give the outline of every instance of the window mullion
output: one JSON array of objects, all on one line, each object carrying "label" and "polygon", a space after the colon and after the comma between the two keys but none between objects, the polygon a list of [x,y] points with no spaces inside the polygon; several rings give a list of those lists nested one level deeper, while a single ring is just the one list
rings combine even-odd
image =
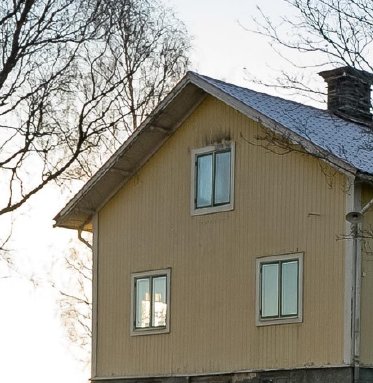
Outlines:
[{"label": "window mullion", "polygon": [[150,310],[150,314],[149,312],[150,318],[150,327],[153,327],[153,277],[151,277],[153,276],[149,277],[149,281],[150,287],[149,292],[150,290],[150,306],[149,304]]}]

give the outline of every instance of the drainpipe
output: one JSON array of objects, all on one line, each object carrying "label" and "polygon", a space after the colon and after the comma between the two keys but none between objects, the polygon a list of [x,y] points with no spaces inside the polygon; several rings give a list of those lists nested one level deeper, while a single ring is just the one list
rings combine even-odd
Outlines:
[{"label": "drainpipe", "polygon": [[361,302],[361,244],[359,238],[359,226],[362,222],[363,216],[373,205],[373,198],[359,211],[351,212],[346,215],[346,219],[351,225],[351,230],[353,241],[353,268],[354,266],[353,275],[353,301],[352,324],[353,333],[352,340],[353,363],[354,369],[354,383],[359,383],[360,377],[360,349],[361,329],[360,324]]},{"label": "drainpipe", "polygon": [[361,289],[361,252],[359,248],[358,231],[358,223],[352,223],[351,227],[353,238],[353,259],[354,271],[353,286],[354,290],[353,307],[353,349],[354,379],[354,383],[359,383],[360,367],[360,325]]}]

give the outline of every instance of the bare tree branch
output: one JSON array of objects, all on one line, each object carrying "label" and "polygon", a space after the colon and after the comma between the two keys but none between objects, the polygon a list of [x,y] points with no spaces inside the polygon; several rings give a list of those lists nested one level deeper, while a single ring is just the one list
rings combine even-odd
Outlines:
[{"label": "bare tree branch", "polygon": [[256,27],[247,29],[267,39],[268,43],[285,63],[289,64],[286,70],[281,70],[279,75],[272,81],[264,81],[256,79],[255,76],[249,75],[249,80],[261,85],[272,87],[286,91],[286,94],[303,96],[319,103],[324,97],[318,97],[325,92],[315,87],[316,80],[310,86],[303,75],[308,68],[323,70],[328,69],[332,66],[347,66],[372,72],[373,68],[372,50],[373,46],[373,3],[369,0],[283,0],[289,7],[289,11],[295,12],[295,16],[283,16],[279,22],[275,22],[268,16],[262,8],[258,7],[258,15],[251,19]]},{"label": "bare tree branch", "polygon": [[50,182],[63,178],[91,175],[148,113],[185,71],[188,64],[186,53],[189,47],[185,26],[158,2],[134,0],[46,0],[26,0],[17,2],[7,0],[0,5],[0,173],[2,194],[0,198],[0,215],[15,211]]}]

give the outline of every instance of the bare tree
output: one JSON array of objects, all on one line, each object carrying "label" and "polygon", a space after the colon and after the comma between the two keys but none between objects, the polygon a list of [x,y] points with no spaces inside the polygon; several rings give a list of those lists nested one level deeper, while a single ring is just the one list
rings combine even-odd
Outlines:
[{"label": "bare tree", "polygon": [[8,235],[2,241],[0,244],[0,279],[10,278],[11,273],[15,268],[14,261],[11,256],[10,250],[6,247],[10,239],[11,235],[11,230]]},{"label": "bare tree", "polygon": [[189,64],[187,55],[190,45],[188,36],[184,25],[174,15],[170,9],[163,7],[159,1],[141,0],[107,0],[103,9],[107,17],[104,23],[104,28],[111,31],[108,47],[109,55],[115,62],[117,66],[117,71],[115,77],[109,81],[122,81],[122,87],[113,101],[110,113],[117,117],[115,129],[112,129],[109,135],[101,135],[101,145],[92,148],[98,161],[93,161],[91,156],[83,156],[77,165],[67,175],[74,173],[81,177],[82,171],[91,176],[108,156],[102,158],[102,147],[106,148],[106,153],[112,153],[123,141],[154,108],[184,74]]},{"label": "bare tree", "polygon": [[315,78],[310,80],[311,76],[324,69],[330,69],[330,66],[346,66],[373,72],[373,58],[372,54],[373,42],[373,3],[369,0],[282,0],[288,5],[291,16],[283,16],[279,22],[275,22],[268,16],[262,8],[258,7],[258,16],[253,18],[255,26],[254,31],[268,39],[269,43],[282,59],[285,60],[286,69],[279,69],[279,73],[272,81],[256,81],[263,85],[283,90],[287,90],[290,95],[305,96],[317,101],[325,100],[324,93],[321,87],[315,86]]},{"label": "bare tree", "polygon": [[61,319],[69,339],[73,348],[74,354],[85,363],[89,363],[90,359],[91,345],[92,295],[91,297],[92,269],[91,261],[92,263],[91,248],[82,246],[77,249],[77,244],[72,244],[68,251],[68,255],[65,258],[65,268],[67,272],[68,280],[63,284],[52,280],[51,285],[56,288],[60,295],[59,302]]},{"label": "bare tree", "polygon": [[[0,5],[0,216],[17,211],[34,195],[52,181],[80,179],[92,174],[132,130],[136,129],[149,112],[184,74],[188,65],[189,38],[184,25],[159,0],[3,0]],[[60,292],[61,315],[70,339],[84,351],[89,353],[91,303],[90,292],[91,252],[71,248],[65,260],[70,282],[62,287],[55,282],[51,282]],[[10,253],[5,251],[6,239],[2,239],[0,234],[0,257],[4,264],[13,265]]]},{"label": "bare tree", "polygon": [[65,175],[79,177],[92,171],[92,164],[98,163],[91,156],[111,153],[129,130],[134,129],[150,108],[184,72],[188,63],[186,55],[188,40],[184,26],[157,1],[123,0],[16,0],[4,0],[0,6],[0,90],[0,215],[14,211],[51,181],[56,180]]},{"label": "bare tree", "polygon": [[[158,1],[136,0],[107,0],[99,6],[99,12],[107,16],[97,21],[105,32],[105,51],[97,61],[97,70],[95,62],[86,62],[86,55],[79,65],[87,71],[80,74],[82,83],[77,87],[79,96],[78,104],[86,100],[94,87],[98,88],[102,84],[115,86],[108,97],[93,105],[95,110],[88,110],[98,116],[94,121],[96,129],[102,124],[101,132],[96,136],[98,141],[93,145],[71,165],[60,178],[81,178],[94,172],[101,164],[108,154],[113,152],[128,134],[137,128],[140,123],[173,86],[178,79],[185,73],[188,63],[187,52],[189,48],[189,41],[184,25],[178,21],[170,10],[165,8]],[[65,266],[69,276],[69,283],[65,286],[50,282],[60,292],[60,307],[61,317],[69,338],[74,346],[78,346],[77,353],[84,361],[89,361],[91,333],[91,315],[92,305],[90,292],[91,288],[92,257],[90,240],[79,231],[78,240],[85,245],[77,250],[76,244],[72,244],[65,259]],[[75,110],[70,109],[66,115],[70,116],[75,113],[73,120],[79,120],[80,116]],[[88,49],[96,49],[96,43],[87,44]],[[92,63],[95,69],[92,74]]]}]

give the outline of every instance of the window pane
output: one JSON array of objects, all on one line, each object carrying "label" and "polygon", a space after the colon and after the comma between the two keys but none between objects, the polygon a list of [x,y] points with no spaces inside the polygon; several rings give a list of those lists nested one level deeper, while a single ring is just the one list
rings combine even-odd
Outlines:
[{"label": "window pane", "polygon": [[212,154],[205,155],[197,157],[197,176],[196,183],[197,181],[196,190],[196,207],[199,208],[203,207],[212,206]]},{"label": "window pane", "polygon": [[271,317],[278,316],[279,312],[278,307],[278,279],[279,275],[278,270],[278,264],[262,264],[261,285],[261,301],[262,317]]},{"label": "window pane", "polygon": [[166,326],[167,306],[167,280],[166,276],[157,277],[153,278],[153,298],[152,305],[153,303],[152,325],[153,327],[162,326]]},{"label": "window pane", "polygon": [[136,317],[135,321],[136,323],[136,327],[139,328],[149,327],[150,323],[150,287],[149,278],[143,278],[141,279],[136,279]]},{"label": "window pane", "polygon": [[231,171],[231,151],[216,153],[215,164],[216,167],[215,172],[215,191],[214,200],[215,204],[229,203],[230,201]]},{"label": "window pane", "polygon": [[281,296],[282,302],[281,315],[298,315],[298,262],[299,261],[295,260],[282,263],[282,287]]}]

